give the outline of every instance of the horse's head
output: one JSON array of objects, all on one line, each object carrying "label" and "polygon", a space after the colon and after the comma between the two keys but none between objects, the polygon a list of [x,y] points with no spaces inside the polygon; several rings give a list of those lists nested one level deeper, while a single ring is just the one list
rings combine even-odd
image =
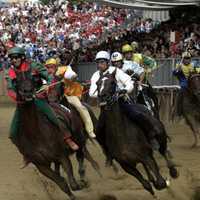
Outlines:
[{"label": "horse's head", "polygon": [[200,74],[194,73],[196,74],[191,74],[189,77],[188,82],[188,86],[193,95],[195,95],[195,96],[199,101],[200,103]]},{"label": "horse's head", "polygon": [[17,100],[22,102],[26,102],[31,101],[33,100],[34,88],[34,84],[32,76],[30,72],[28,70],[27,72],[23,72],[17,73],[16,86]]},{"label": "horse's head", "polygon": [[98,82],[97,84],[98,86],[98,95],[101,102],[105,102],[109,104],[113,99],[113,97],[116,92],[116,81],[115,77],[116,71],[115,69],[113,73],[104,75]]}]

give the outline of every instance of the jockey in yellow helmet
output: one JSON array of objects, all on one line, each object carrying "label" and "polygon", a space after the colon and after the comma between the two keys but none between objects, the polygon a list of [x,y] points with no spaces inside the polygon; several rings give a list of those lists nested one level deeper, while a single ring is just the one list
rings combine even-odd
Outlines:
[{"label": "jockey in yellow helmet", "polygon": [[131,44],[132,50],[133,48],[132,60],[136,62],[145,68],[146,75],[147,77],[149,72],[150,73],[157,68],[157,64],[155,60],[152,58],[148,56],[145,56],[145,55],[138,52],[138,48],[139,46],[138,42],[134,41]]},{"label": "jockey in yellow helmet", "polygon": [[72,69],[70,65],[66,66],[59,66],[57,72],[56,71],[56,76],[62,77],[64,80],[65,85],[64,86],[64,95],[69,103],[74,106],[79,113],[85,125],[85,128],[90,138],[95,138],[96,136],[94,132],[94,128],[92,120],[88,111],[86,107],[81,103],[80,99],[82,95],[83,89],[83,88],[79,83],[74,80],[77,76],[77,75]]},{"label": "jockey in yellow helmet", "polygon": [[140,65],[140,64],[132,60],[133,50],[133,49],[130,44],[126,44],[122,46],[122,51],[124,58],[123,63],[122,70],[130,75],[134,75],[133,74],[138,77],[139,77],[140,83],[143,81],[144,77],[144,70]]}]

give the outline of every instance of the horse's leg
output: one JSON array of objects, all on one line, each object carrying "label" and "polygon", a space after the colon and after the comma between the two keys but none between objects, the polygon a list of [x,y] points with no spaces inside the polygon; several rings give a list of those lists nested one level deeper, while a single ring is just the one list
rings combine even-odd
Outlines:
[{"label": "horse's leg", "polygon": [[81,187],[77,182],[74,177],[74,175],[71,161],[70,160],[68,157],[64,157],[61,159],[61,163],[64,170],[67,174],[71,188],[71,189],[75,191],[76,190],[80,190],[81,188]]},{"label": "horse's leg", "polygon": [[195,120],[193,116],[189,115],[184,115],[187,125],[188,124],[192,131],[194,138],[194,142],[192,146],[190,147],[193,148],[197,147],[198,143],[198,135],[199,133],[197,125],[195,124]]},{"label": "horse's leg", "polygon": [[149,156],[145,161],[145,163],[144,163],[155,176],[156,180],[157,181],[153,182],[154,185],[157,190],[161,190],[167,187],[167,183],[163,177],[161,175],[159,171],[159,168],[154,158],[152,157],[154,156]]},{"label": "horse's leg", "polygon": [[155,194],[151,185],[149,182],[150,181],[145,180],[141,173],[135,168],[137,167],[133,167],[126,163],[122,162],[120,162],[121,167],[128,173],[132,175],[143,185],[144,189],[146,189],[148,191],[154,196]]},{"label": "horse's leg", "polygon": [[150,182],[154,183],[155,181],[154,177],[153,176],[146,165],[143,163],[143,166],[146,172],[148,178]]},{"label": "horse's leg", "polygon": [[169,157],[167,152],[166,150],[165,154],[163,154],[164,157],[166,161],[168,169],[169,169],[170,176],[173,178],[177,178],[179,175],[179,174],[175,166],[175,164]]},{"label": "horse's leg", "polygon": [[76,200],[75,196],[74,196],[69,187],[67,183],[63,177],[61,176],[60,176],[49,167],[47,166],[36,164],[36,166],[40,172],[41,173],[45,176],[52,180],[53,181],[59,186],[61,190],[67,194],[69,196],[70,200]]},{"label": "horse's leg", "polygon": [[79,168],[78,171],[80,176],[80,180],[82,187],[87,187],[88,185],[88,181],[86,180],[85,173],[84,157],[84,155],[83,148],[80,148],[76,153],[76,157],[79,164]]},{"label": "horse's leg", "polygon": [[99,164],[94,160],[92,156],[88,150],[86,146],[84,148],[84,159],[85,157],[90,164],[91,164],[94,169],[99,175],[101,177],[102,177],[102,173],[101,175]]}]

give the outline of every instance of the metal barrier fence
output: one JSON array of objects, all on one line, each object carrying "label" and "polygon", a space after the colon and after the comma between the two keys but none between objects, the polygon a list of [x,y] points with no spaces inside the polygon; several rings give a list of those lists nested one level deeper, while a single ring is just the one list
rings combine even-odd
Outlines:
[{"label": "metal barrier fence", "polygon": [[[157,60],[158,67],[152,74],[149,78],[150,82],[154,85],[172,85],[177,84],[177,82],[175,78],[174,78],[172,74],[172,70],[174,69],[176,64],[179,61],[175,59],[159,59],[161,60]],[[94,63],[82,63],[77,66],[77,71],[79,78],[81,81],[88,80],[90,79],[92,75],[97,69],[96,64]]]},{"label": "metal barrier fence", "polygon": [[175,59],[159,59],[161,60],[157,60],[157,65],[158,67],[152,74],[149,78],[149,82],[150,81],[152,85],[156,86],[169,85],[174,85],[178,84],[176,79],[173,75],[172,72],[175,67],[175,66],[178,61]]}]

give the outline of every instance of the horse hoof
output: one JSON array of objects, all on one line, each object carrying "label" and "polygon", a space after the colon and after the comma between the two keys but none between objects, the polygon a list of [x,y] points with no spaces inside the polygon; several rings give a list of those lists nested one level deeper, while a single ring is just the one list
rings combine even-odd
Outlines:
[{"label": "horse hoof", "polygon": [[170,176],[175,179],[176,178],[180,177],[179,176],[179,174],[176,168],[172,167],[174,168],[170,168],[169,173],[170,171]]},{"label": "horse hoof", "polygon": [[167,183],[164,179],[156,182],[154,182],[154,187],[158,190],[162,190],[166,188],[168,186],[166,185],[170,183],[169,182]]},{"label": "horse hoof", "polygon": [[154,196],[155,196],[155,194],[151,185],[148,181],[145,181],[143,184],[144,189],[145,189],[149,192]]}]

